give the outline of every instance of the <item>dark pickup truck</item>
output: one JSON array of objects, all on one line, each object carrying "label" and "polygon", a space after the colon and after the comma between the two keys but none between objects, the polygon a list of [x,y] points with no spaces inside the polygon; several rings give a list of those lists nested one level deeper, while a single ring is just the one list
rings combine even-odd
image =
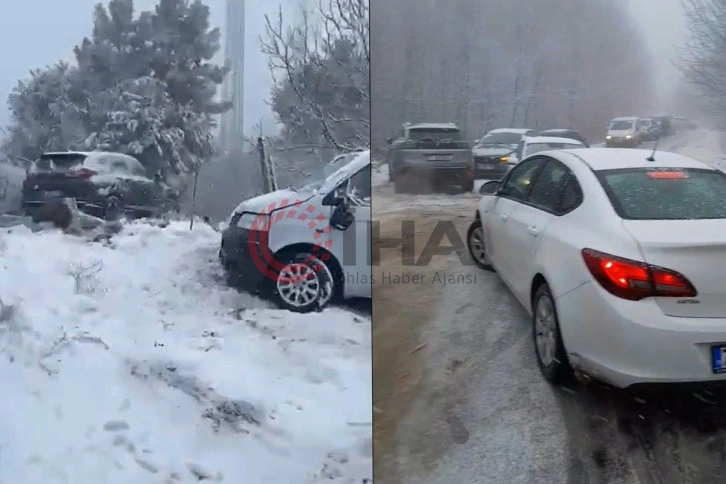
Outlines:
[{"label": "dark pickup truck", "polygon": [[400,128],[396,138],[388,138],[389,148],[387,155],[390,181],[395,184],[395,193],[409,193],[413,191],[436,190],[440,188],[456,186],[463,192],[471,192],[474,186],[473,161],[470,143],[464,139],[461,131],[456,125],[449,123],[435,124],[431,123],[421,124],[406,123]]}]

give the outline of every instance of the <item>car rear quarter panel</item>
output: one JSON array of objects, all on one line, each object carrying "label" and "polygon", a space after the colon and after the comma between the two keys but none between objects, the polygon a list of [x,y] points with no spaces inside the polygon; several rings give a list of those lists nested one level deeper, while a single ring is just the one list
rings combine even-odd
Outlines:
[{"label": "car rear quarter panel", "polygon": [[[624,230],[621,220],[610,203],[603,189],[590,169],[581,164],[566,163],[575,174],[583,191],[583,200],[580,206],[567,214],[555,218],[548,226],[536,256],[534,277],[538,273],[544,276],[556,299],[572,291],[581,285],[593,279],[583,260],[581,251],[586,247],[617,256],[638,260],[643,259],[640,250],[635,240]],[[571,155],[561,158],[564,154],[557,157],[562,161],[569,159]]]}]

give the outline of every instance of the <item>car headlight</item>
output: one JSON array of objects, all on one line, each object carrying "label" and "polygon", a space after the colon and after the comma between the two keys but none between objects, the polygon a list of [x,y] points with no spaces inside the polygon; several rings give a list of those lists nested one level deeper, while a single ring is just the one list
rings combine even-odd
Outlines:
[{"label": "car headlight", "polygon": [[505,156],[500,158],[500,162],[507,162],[511,159],[510,158],[509,156]]},{"label": "car headlight", "polygon": [[606,138],[607,139],[609,140],[613,138],[612,137],[611,135],[607,135]]},{"label": "car headlight", "polygon": [[230,220],[230,224],[242,229],[250,230],[265,231],[269,229],[269,216],[264,214],[258,214],[247,212],[235,213]]},{"label": "car headlight", "polygon": [[625,139],[626,138],[627,139],[631,139],[632,137],[632,135],[626,135]]}]

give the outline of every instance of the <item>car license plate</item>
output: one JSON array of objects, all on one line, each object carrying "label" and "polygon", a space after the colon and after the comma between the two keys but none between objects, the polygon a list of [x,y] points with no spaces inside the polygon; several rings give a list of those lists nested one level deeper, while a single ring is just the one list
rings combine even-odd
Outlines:
[{"label": "car license plate", "polygon": [[717,346],[711,346],[712,365],[712,369],[713,373],[726,373],[726,345],[721,345]]},{"label": "car license plate", "polygon": [[60,198],[64,196],[64,193],[61,191],[47,191],[43,194],[44,199],[53,199]]},{"label": "car license plate", "polygon": [[449,155],[429,155],[428,158],[429,161],[449,161],[453,159],[453,156]]}]

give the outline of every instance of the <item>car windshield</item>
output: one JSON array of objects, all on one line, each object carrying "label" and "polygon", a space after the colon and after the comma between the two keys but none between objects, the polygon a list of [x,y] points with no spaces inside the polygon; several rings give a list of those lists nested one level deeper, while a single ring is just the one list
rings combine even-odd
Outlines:
[{"label": "car windshield", "polygon": [[613,121],[610,126],[611,131],[612,130],[629,130],[633,129],[634,122],[632,121],[628,121],[622,120],[624,121]]},{"label": "car windshield", "polygon": [[726,219],[726,206],[723,202],[726,198],[726,174],[716,170],[700,169],[677,169],[671,170],[642,168],[630,169],[604,170],[597,173],[598,177],[615,209],[622,218],[637,220],[681,220]]},{"label": "car windshield", "polygon": [[488,145],[517,145],[522,138],[522,134],[518,133],[508,132],[497,132],[488,134],[481,139],[477,145],[477,146]]},{"label": "car windshield", "polygon": [[311,174],[306,177],[299,186],[293,187],[299,191],[313,191],[318,189],[325,181],[329,177],[345,166],[358,154],[356,152],[337,157],[332,161],[313,170]]},{"label": "car windshield", "polygon": [[527,145],[526,150],[526,156],[536,153],[549,150],[555,150],[568,149],[581,148],[582,146],[576,143],[556,143],[548,142],[546,143],[532,143]]},{"label": "car windshield", "polygon": [[438,141],[462,141],[462,136],[460,130],[454,128],[440,127],[442,128],[430,127],[424,128],[410,128],[408,132],[408,137],[410,140],[419,141],[433,140]]}]

